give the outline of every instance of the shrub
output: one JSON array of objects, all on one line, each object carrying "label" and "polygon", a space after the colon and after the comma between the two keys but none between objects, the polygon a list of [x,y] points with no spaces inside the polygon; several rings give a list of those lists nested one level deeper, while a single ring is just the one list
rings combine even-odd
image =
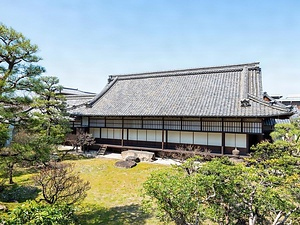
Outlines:
[{"label": "shrub", "polygon": [[59,225],[71,225],[76,224],[76,218],[74,214],[74,210],[73,206],[65,204],[56,204],[52,205],[48,204],[38,204],[33,201],[31,201],[16,208],[10,212],[8,218],[3,220],[2,223],[6,225]]}]

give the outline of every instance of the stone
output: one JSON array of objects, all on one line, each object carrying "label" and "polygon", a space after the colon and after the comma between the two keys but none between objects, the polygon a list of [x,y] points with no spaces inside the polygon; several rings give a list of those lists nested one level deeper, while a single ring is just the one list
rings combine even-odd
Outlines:
[{"label": "stone", "polygon": [[140,161],[141,160],[137,157],[133,156],[129,156],[124,160],[127,161],[135,161],[133,162],[139,163]]},{"label": "stone", "polygon": [[237,148],[236,148],[232,150],[232,155],[234,156],[238,156],[240,152]]},{"label": "stone", "polygon": [[155,156],[153,152],[142,151],[132,150],[129,150],[121,152],[121,155],[123,159],[125,159],[130,156],[132,156],[140,159],[140,161],[152,162],[155,158]]},{"label": "stone", "polygon": [[132,161],[131,161],[119,160],[121,161],[117,161],[115,164],[116,167],[120,168],[124,168],[128,169],[133,167],[137,165],[136,162]]},{"label": "stone", "polygon": [[0,211],[7,211],[7,207],[5,205],[1,205],[0,203]]}]

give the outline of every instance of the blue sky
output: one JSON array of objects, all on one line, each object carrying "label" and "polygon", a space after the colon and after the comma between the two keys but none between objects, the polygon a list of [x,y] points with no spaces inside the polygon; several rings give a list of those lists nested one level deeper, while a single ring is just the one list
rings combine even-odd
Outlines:
[{"label": "blue sky", "polygon": [[1,9],[0,22],[21,32],[40,48],[39,54],[43,59],[40,64],[46,67],[47,75],[53,75],[59,77],[61,85],[99,93],[106,84],[109,75],[191,68],[225,65],[253,62],[261,62],[264,90],[271,94],[281,94],[286,95],[300,93],[300,1],[287,0],[283,1],[251,0],[205,1],[197,0],[106,0],[21,0],[7,1],[1,0],[0,5]]}]

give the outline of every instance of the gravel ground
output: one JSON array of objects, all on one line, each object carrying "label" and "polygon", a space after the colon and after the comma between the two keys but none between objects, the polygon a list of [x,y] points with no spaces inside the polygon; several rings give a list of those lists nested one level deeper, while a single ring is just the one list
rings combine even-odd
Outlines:
[{"label": "gravel ground", "polygon": [[[156,158],[156,160],[149,163],[154,163],[166,165],[170,165],[174,164],[178,165],[181,163],[177,161],[172,159],[168,159]],[[110,152],[104,155],[97,155],[96,158],[106,158],[115,159],[119,159],[121,160],[122,158],[120,153],[110,153]],[[57,149],[62,150],[69,150],[73,148],[70,146],[64,146],[62,145],[57,147],[59,148]],[[92,153],[97,153],[95,152],[91,152],[92,156],[94,154]],[[88,154],[90,154],[89,152]]]},{"label": "gravel ground", "polygon": [[[172,159],[166,159],[156,158],[156,160],[152,162],[149,163],[155,163],[159,164],[168,165],[176,164],[176,165],[180,164],[179,162]],[[109,153],[107,154],[106,154],[102,156],[99,155],[95,158],[104,158],[119,159],[121,160],[122,159],[121,154],[117,153]]]}]

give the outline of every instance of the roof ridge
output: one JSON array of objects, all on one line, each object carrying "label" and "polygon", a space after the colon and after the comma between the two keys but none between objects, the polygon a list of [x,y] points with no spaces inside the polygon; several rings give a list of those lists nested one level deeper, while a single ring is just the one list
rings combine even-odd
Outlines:
[{"label": "roof ridge", "polygon": [[[287,112],[291,112],[290,111],[286,106],[282,104],[278,105],[275,105],[269,102],[265,101],[261,99],[256,96],[253,95],[249,93],[248,94],[249,99],[258,103],[261,104],[271,107],[271,108]],[[274,103],[277,104],[277,103],[278,102]]]},{"label": "roof ridge", "polygon": [[95,96],[92,100],[87,103],[88,106],[91,106],[99,100],[111,87],[115,84],[118,79],[118,77],[114,78],[116,79],[111,80],[99,94],[95,95]]},{"label": "roof ridge", "polygon": [[178,75],[193,74],[210,73],[217,72],[231,71],[242,70],[245,66],[249,69],[251,69],[259,67],[259,62],[252,62],[254,63],[236,64],[232,65],[216,66],[208,67],[192,68],[188,69],[170,70],[162,71],[150,72],[138,73],[126,74],[114,75],[110,75],[108,76],[112,79],[116,77],[120,79],[142,78],[167,76],[174,75],[175,72],[177,76]]}]

